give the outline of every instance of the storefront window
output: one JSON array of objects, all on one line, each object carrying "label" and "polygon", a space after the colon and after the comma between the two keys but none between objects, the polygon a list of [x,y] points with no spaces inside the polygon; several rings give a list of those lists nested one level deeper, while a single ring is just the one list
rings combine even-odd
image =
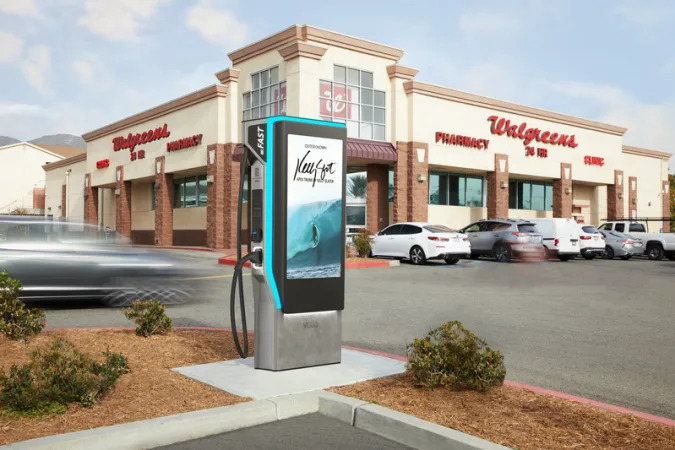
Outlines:
[{"label": "storefront window", "polygon": [[513,180],[509,182],[509,209],[540,210],[552,210],[553,202],[553,192],[552,185],[548,183]]},{"label": "storefront window", "polygon": [[320,115],[322,120],[341,122],[346,124],[348,137],[385,141],[386,104],[385,91],[373,90],[373,73],[343,66],[335,65],[333,81],[321,80],[319,96],[320,106]]},{"label": "storefront window", "polygon": [[389,170],[388,177],[388,201],[393,203],[394,199],[394,174],[393,170]]},{"label": "storefront window", "polygon": [[353,173],[347,174],[347,199],[366,199],[367,191],[367,176],[366,172],[359,172],[357,173]]},{"label": "storefront window", "polygon": [[457,175],[442,173],[429,173],[429,203],[439,205],[479,207],[483,207],[483,186],[484,182],[483,177]]},{"label": "storefront window", "polygon": [[206,174],[194,177],[190,177],[174,181],[174,208],[187,208],[207,205],[207,187]]},{"label": "storefront window", "polygon": [[348,227],[365,227],[366,219],[366,205],[346,205],[346,218]]},{"label": "storefront window", "polygon": [[242,99],[243,121],[251,120],[273,116],[286,114],[286,82],[279,82],[279,71],[277,66],[251,75],[252,87],[251,91],[243,94]]}]

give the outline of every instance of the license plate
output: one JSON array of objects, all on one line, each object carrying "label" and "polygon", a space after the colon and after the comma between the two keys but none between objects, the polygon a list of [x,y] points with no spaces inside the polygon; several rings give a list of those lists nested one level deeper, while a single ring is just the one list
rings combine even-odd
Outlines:
[{"label": "license plate", "polygon": [[577,245],[577,242],[576,241],[572,241],[572,245],[575,246]]},{"label": "license plate", "polygon": [[600,239],[598,238],[600,237],[596,236],[595,235],[594,240],[598,241]]}]

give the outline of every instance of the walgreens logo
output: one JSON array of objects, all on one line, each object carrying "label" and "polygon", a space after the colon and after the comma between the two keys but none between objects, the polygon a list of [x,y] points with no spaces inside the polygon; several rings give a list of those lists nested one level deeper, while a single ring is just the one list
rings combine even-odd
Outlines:
[{"label": "walgreens logo", "polygon": [[116,152],[122,149],[129,149],[130,152],[133,152],[136,146],[140,144],[144,144],[168,137],[170,133],[167,128],[166,122],[162,127],[158,127],[153,130],[149,130],[144,132],[135,134],[129,133],[126,137],[122,136],[116,137],[112,139],[113,149]]},{"label": "walgreens logo", "polygon": [[519,124],[512,124],[510,120],[494,115],[487,118],[491,123],[491,133],[498,135],[506,135],[510,137],[522,140],[524,145],[528,146],[534,141],[552,145],[557,145],[565,147],[575,148],[579,145],[575,140],[575,135],[569,135],[536,128],[528,127],[526,121]]}]

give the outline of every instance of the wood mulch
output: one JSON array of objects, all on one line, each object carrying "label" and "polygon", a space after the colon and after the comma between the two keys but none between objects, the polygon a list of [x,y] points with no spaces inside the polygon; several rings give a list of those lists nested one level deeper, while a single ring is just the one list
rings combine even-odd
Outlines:
[{"label": "wood mulch", "polygon": [[167,369],[189,365],[220,361],[237,357],[230,332],[189,331],[177,330],[165,336],[139,337],[132,331],[60,330],[43,332],[26,344],[0,336],[0,370],[6,373],[12,364],[22,364],[29,361],[29,352],[39,346],[45,346],[53,337],[60,336],[74,343],[77,349],[95,356],[106,350],[122,353],[128,360],[130,372],[120,377],[114,387],[100,403],[90,408],[83,408],[72,404],[65,414],[31,418],[9,418],[0,412],[0,445],[23,440],[75,431],[234,404],[250,400],[246,398],[238,397],[189,379]]},{"label": "wood mulch", "polygon": [[523,449],[675,449],[675,428],[569,401],[533,393],[519,388],[503,386],[484,393],[469,391],[454,392],[444,389],[427,390],[413,387],[413,377],[409,372],[401,375],[332,389],[336,393],[368,401],[488,440],[512,448]]}]

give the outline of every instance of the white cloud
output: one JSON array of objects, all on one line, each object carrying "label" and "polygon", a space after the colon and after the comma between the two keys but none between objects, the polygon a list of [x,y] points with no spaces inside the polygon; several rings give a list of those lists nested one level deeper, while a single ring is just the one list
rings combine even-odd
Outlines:
[{"label": "white cloud", "polygon": [[4,117],[11,116],[22,116],[24,117],[29,116],[36,117],[43,116],[47,116],[48,114],[47,110],[43,107],[39,105],[19,103],[0,102],[0,116]]},{"label": "white cloud", "polygon": [[40,92],[44,93],[48,90],[46,82],[46,77],[51,73],[51,52],[48,46],[42,45],[37,45],[32,47],[28,51],[27,56],[21,63],[21,68],[29,84]]},{"label": "white cloud", "polygon": [[232,12],[212,6],[210,1],[201,0],[186,13],[186,22],[187,26],[199,32],[203,38],[212,43],[218,45],[222,45],[228,49],[232,49],[241,45],[245,42],[247,33],[247,28],[246,24],[236,18]]},{"label": "white cloud", "polygon": [[12,62],[19,58],[22,50],[23,42],[20,38],[8,32],[0,30],[0,63]]},{"label": "white cloud", "polygon": [[656,5],[643,2],[625,1],[615,8],[615,13],[628,22],[644,28],[649,28],[666,22],[670,23],[675,11],[671,5]]},{"label": "white cloud", "polygon": [[80,81],[85,84],[89,85],[94,82],[94,69],[92,63],[88,61],[84,60],[77,60],[72,63],[72,69],[75,74]]},{"label": "white cloud", "polygon": [[[675,117],[675,101],[666,101],[659,103],[645,103],[635,98],[630,94],[615,86],[601,84],[578,82],[560,82],[551,85],[552,90],[584,103],[591,107],[599,109],[600,113],[598,120],[612,124],[629,128],[624,137],[624,142],[628,144],[672,153],[675,148],[675,130],[672,126],[672,117]],[[670,162],[670,172],[675,171],[675,156]]]},{"label": "white cloud", "polygon": [[165,3],[169,0],[85,0],[83,13],[78,22],[93,33],[112,41],[133,41],[137,39],[143,22],[154,14],[160,3]]},{"label": "white cloud", "polygon": [[481,37],[488,38],[498,35],[507,35],[517,33],[524,28],[520,18],[516,16],[501,12],[464,12],[459,17],[459,29],[462,35],[473,38]]},{"label": "white cloud", "polygon": [[38,11],[34,0],[0,0],[0,12],[17,15],[38,16]]}]

